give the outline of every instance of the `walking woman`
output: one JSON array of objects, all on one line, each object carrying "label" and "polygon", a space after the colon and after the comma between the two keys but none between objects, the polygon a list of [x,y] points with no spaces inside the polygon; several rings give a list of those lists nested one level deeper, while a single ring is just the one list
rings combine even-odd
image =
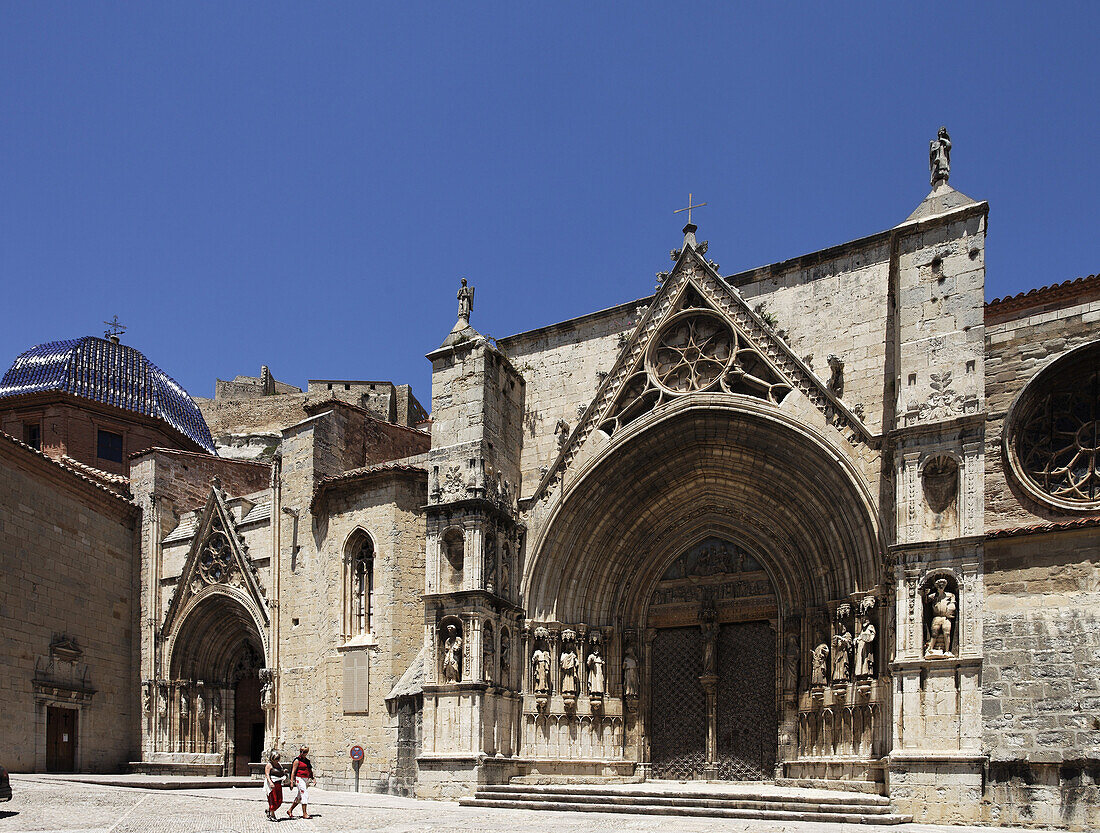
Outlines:
[{"label": "walking woman", "polygon": [[308,812],[308,787],[315,782],[311,763],[307,757],[309,750],[307,746],[302,746],[297,757],[293,761],[291,767],[291,776],[292,782],[297,788],[297,794],[287,814],[287,818],[293,818],[293,810],[300,802],[302,806],[302,818],[307,819],[311,818]]},{"label": "walking woman", "polygon": [[276,812],[283,802],[282,790],[285,773],[281,765],[279,751],[272,750],[269,756],[269,760],[265,767],[264,778],[265,793],[268,805],[265,815],[271,821],[276,821]]}]

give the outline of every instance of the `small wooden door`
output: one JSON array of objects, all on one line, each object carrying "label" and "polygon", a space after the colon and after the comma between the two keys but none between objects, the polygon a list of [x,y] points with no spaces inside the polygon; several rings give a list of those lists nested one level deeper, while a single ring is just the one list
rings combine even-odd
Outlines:
[{"label": "small wooden door", "polygon": [[57,707],[47,707],[46,724],[46,772],[73,772],[75,768],[75,761],[77,718],[77,710]]}]

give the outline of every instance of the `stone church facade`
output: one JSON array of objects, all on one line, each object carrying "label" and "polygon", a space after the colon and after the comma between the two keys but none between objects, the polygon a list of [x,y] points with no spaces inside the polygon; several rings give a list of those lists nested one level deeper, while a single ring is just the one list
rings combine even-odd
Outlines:
[{"label": "stone church facade", "polygon": [[864,781],[918,821],[977,821],[1087,829],[1100,824],[1100,464],[1100,279],[1094,276],[986,303],[984,258],[989,208],[948,185],[950,141],[943,130],[930,150],[932,191],[900,225],[844,244],[738,274],[722,275],[690,220],[653,296],[495,341],[473,327],[474,290],[462,281],[457,324],[429,357],[432,370],[431,423],[406,387],[325,379],[300,392],[263,375],[219,384],[218,398],[198,401],[219,453],[152,447],[130,459],[129,495],[141,514],[134,565],[140,638],[134,759],[145,770],[245,774],[268,748],[308,744],[324,785],[452,798],[516,778],[532,781],[654,779]]}]

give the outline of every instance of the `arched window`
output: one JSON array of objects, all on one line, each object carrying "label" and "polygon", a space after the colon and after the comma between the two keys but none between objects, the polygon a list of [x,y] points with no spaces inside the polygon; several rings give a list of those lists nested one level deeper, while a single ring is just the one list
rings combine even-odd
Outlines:
[{"label": "arched window", "polygon": [[360,531],[349,541],[347,566],[348,582],[348,624],[347,631],[350,638],[371,632],[374,552],[373,543],[368,535]]}]

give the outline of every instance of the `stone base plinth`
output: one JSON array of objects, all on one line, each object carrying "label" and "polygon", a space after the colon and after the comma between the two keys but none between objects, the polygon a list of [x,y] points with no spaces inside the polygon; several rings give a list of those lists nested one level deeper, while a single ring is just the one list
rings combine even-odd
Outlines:
[{"label": "stone base plinth", "polygon": [[985,760],[984,756],[930,753],[922,758],[914,754],[890,757],[888,772],[889,797],[896,812],[912,816],[915,822],[926,824],[972,824],[982,821],[982,783]]}]

